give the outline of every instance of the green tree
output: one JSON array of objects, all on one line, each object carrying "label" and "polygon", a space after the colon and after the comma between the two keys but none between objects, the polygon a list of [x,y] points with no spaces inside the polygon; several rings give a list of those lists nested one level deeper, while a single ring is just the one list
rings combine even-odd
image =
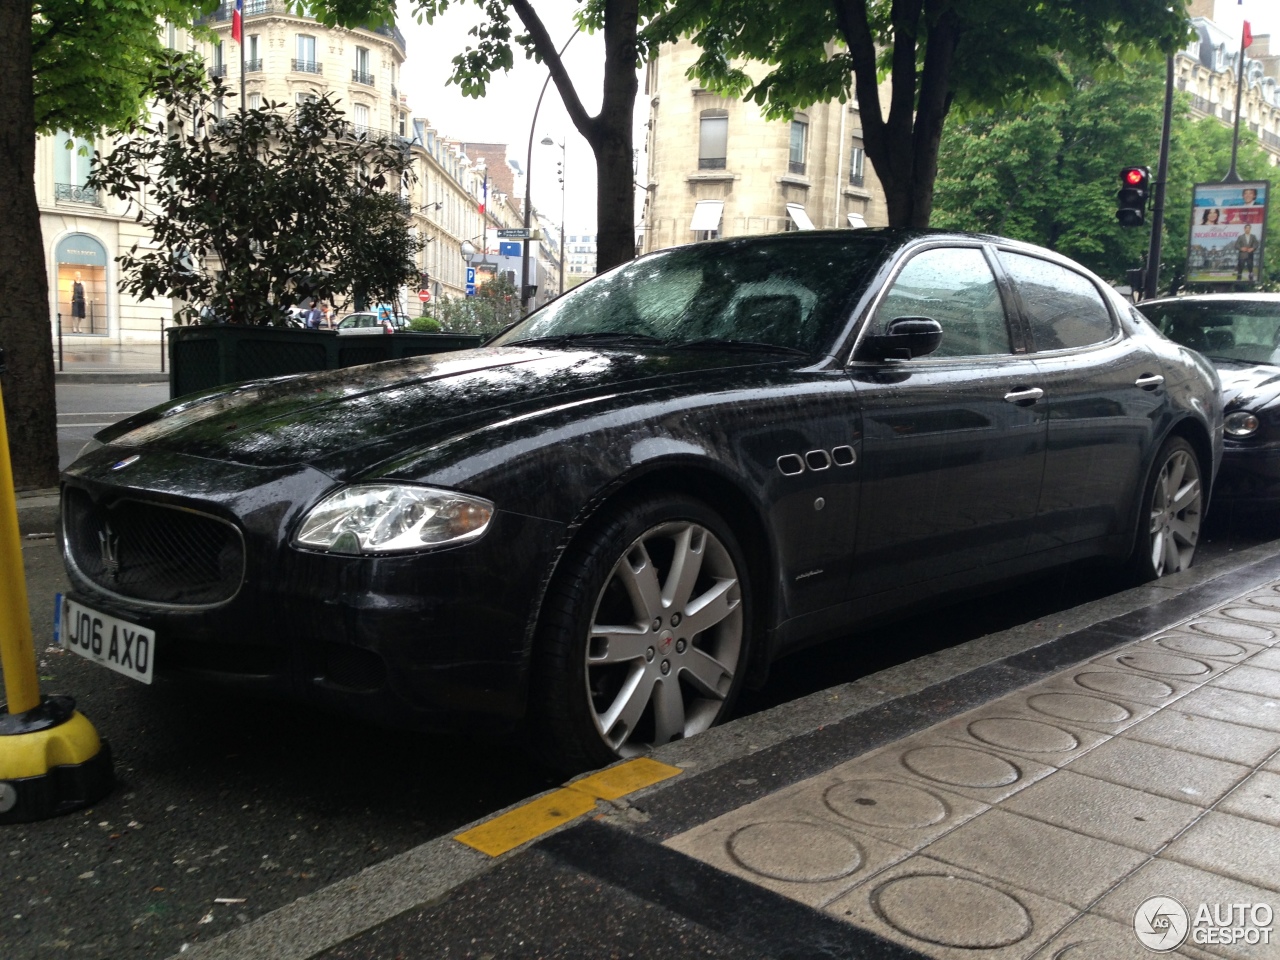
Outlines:
[{"label": "green tree", "polygon": [[[953,106],[972,108],[1009,106],[1070,85],[1060,54],[1095,63],[1122,60],[1143,49],[1174,50],[1188,34],[1184,0],[1077,0],[1047,3],[1036,0],[792,0],[786,3],[762,3],[757,0],[673,0],[671,8],[658,19],[667,37],[690,35],[703,51],[692,72],[705,86],[761,103],[769,116],[784,117],[814,102],[857,97],[866,154],[885,190],[891,225],[928,227],[944,121]],[[772,68],[757,84],[740,65],[742,60],[760,61]],[[887,105],[881,105],[880,80],[888,79]],[[648,34],[656,38],[664,32],[654,25]]]},{"label": "green tree", "polygon": [[491,336],[520,319],[520,298],[515,285],[504,276],[498,276],[479,287],[475,297],[443,299],[439,306],[439,328],[446,332],[476,334]]},{"label": "green tree", "polygon": [[[63,130],[87,137],[139,115],[157,80],[165,51],[158,30],[163,20],[182,28],[217,7],[217,0],[11,0],[0,4],[0,346],[7,350],[8,372],[4,377],[5,411],[15,483],[19,489],[52,486],[57,480],[57,434],[47,277],[35,184],[36,134]],[[390,0],[315,0],[311,11],[328,22],[346,25],[388,23],[394,10]]]},{"label": "green tree", "polygon": [[1064,62],[1062,69],[1071,82],[1062,95],[1014,109],[968,116],[955,115],[949,120],[941,144],[931,226],[947,229],[982,230],[1036,243],[1070,256],[1112,279],[1122,279],[1126,268],[1140,266],[1147,247],[1148,231],[1121,227],[1114,218],[1120,170],[1127,165],[1149,165],[1154,169],[1161,134],[1164,63],[1142,58],[1129,64],[1098,70],[1077,61]]},{"label": "green tree", "polygon": [[422,243],[412,236],[402,200],[388,191],[411,175],[410,154],[398,137],[358,134],[327,96],[296,107],[276,102],[217,118],[217,104],[225,98],[220,80],[207,84],[202,66],[179,60],[165,73],[160,96],[162,119],[132,123],[110,153],[100,157],[87,183],[127,202],[154,239],[154,246],[140,251],[136,245],[120,258],[124,289],[139,298],[174,297],[188,302],[176,320],[191,320],[203,306],[233,323],[261,324],[284,323],[284,309],[309,297],[326,300],[354,294],[357,300],[395,300],[402,285],[417,277],[414,258]]},{"label": "green tree", "polygon": [[[1164,63],[1141,58],[1128,64],[1097,69],[1073,61],[1062,68],[1073,81],[1062,96],[1010,109],[950,118],[941,143],[932,225],[944,229],[974,229],[1000,234],[1049,247],[1081,262],[1109,280],[1124,283],[1127,269],[1141,266],[1148,249],[1149,229],[1122,228],[1114,218],[1120,170],[1129,165],[1157,166],[1164,90]],[[1173,128],[1160,283],[1167,286],[1185,263],[1193,183],[1221,180],[1229,167],[1232,130],[1212,120],[1197,121],[1188,116],[1186,95],[1179,95]],[[1241,143],[1239,171],[1245,179],[1266,179],[1271,168],[1265,152],[1247,132]],[[1267,265],[1279,263],[1280,253],[1267,248]]]}]

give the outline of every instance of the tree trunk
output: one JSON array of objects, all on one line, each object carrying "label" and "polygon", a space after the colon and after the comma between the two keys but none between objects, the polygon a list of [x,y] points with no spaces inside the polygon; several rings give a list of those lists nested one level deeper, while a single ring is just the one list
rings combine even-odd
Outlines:
[{"label": "tree trunk", "polygon": [[595,119],[591,143],[597,166],[597,274],[635,258],[633,116],[637,87],[637,35],[639,16],[639,0],[606,0],[605,39],[605,70],[601,111]]},{"label": "tree trunk", "polygon": [[4,348],[7,371],[1,380],[15,487],[20,490],[55,486],[58,478],[56,407],[44,247],[34,180],[36,133],[35,129],[31,23],[32,3],[0,2],[0,249],[5,250],[5,270],[0,271],[0,348]]}]

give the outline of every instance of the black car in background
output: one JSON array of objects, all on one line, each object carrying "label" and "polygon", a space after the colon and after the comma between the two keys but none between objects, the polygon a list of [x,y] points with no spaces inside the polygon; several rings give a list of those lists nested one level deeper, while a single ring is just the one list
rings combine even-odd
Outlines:
[{"label": "black car in background", "polygon": [[742,684],[763,682],[773,658],[929,596],[961,590],[1085,557],[1111,558],[1141,581],[1187,567],[1222,449],[1217,376],[1203,357],[1165,339],[1095,276],[1057,254],[995,237],[892,230],[851,230],[723,240],[668,249],[614,269],[555,300],[483,348],[235,386],[181,398],[104,429],[62,478],[62,546],[73,590],[61,607],[64,644],[140,681],[162,674],[309,700],[394,724],[488,726],[524,721],[546,756],[563,768],[584,768],[701,731],[724,717]]},{"label": "black car in background", "polygon": [[1246,505],[1273,505],[1280,502],[1280,294],[1239,293],[1186,296],[1145,301],[1138,307],[1168,338],[1202,353],[1215,365],[1221,378],[1225,441],[1221,475],[1214,492],[1215,500]]}]

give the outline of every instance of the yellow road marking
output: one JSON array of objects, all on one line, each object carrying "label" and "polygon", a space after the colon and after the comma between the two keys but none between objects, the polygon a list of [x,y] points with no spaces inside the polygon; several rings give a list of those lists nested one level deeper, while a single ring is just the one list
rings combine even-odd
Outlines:
[{"label": "yellow road marking", "polygon": [[524,844],[579,816],[594,810],[597,800],[615,800],[641,788],[675,776],[682,769],[645,758],[638,758],[585,777],[455,836],[456,840],[492,857],[496,857]]}]

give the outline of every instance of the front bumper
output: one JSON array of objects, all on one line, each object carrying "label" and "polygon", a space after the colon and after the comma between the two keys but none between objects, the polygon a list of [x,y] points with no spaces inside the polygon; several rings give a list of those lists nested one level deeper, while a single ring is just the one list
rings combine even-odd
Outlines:
[{"label": "front bumper", "polygon": [[103,482],[93,471],[69,472],[65,481],[104,501],[124,495],[211,514],[233,522],[244,532],[245,579],[233,598],[213,606],[185,607],[139,601],[115,594],[67,563],[74,600],[155,631],[157,678],[187,678],[244,692],[308,701],[392,726],[473,728],[491,721],[505,723],[524,715],[532,620],[564,529],[559,523],[498,511],[483,538],[460,546],[406,556],[352,557],[297,550],[287,540],[298,515],[335,484],[306,467],[274,476],[222,477],[219,490],[242,489],[250,492],[197,499],[137,474],[126,488]]},{"label": "front bumper", "polygon": [[1280,504],[1280,443],[1253,445],[1230,442],[1225,445],[1221,469],[1213,491],[1214,502],[1226,501],[1243,504]]}]

